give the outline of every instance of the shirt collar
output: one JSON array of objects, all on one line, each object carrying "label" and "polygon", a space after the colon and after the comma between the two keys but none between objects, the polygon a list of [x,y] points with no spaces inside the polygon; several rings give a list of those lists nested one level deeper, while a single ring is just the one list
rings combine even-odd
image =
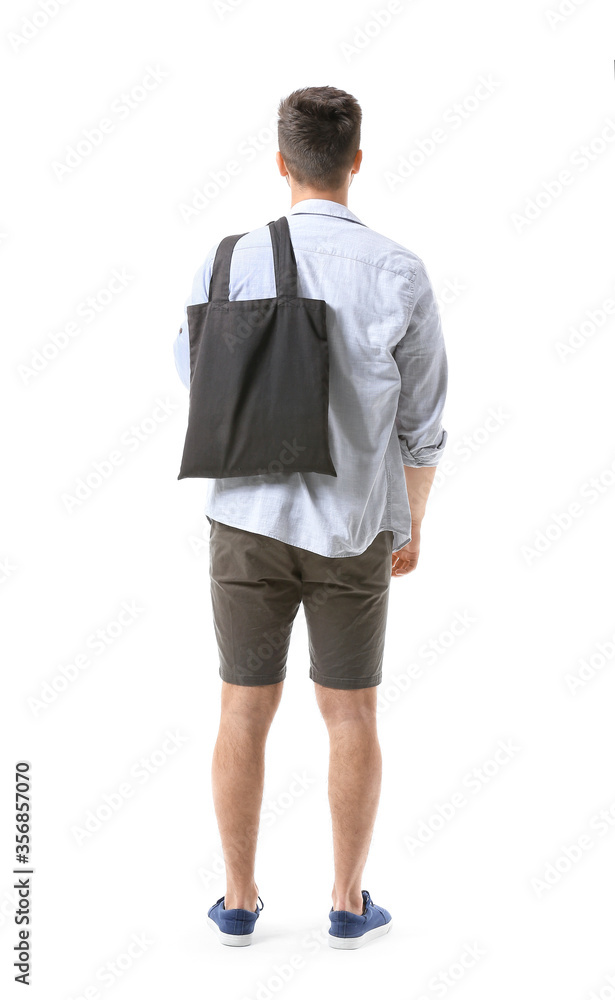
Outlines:
[{"label": "shirt collar", "polygon": [[325,215],[348,219],[361,225],[365,225],[358,217],[345,206],[339,203],[326,199],[319,199],[309,198],[297,202],[289,211],[288,215],[301,214],[314,214]]}]

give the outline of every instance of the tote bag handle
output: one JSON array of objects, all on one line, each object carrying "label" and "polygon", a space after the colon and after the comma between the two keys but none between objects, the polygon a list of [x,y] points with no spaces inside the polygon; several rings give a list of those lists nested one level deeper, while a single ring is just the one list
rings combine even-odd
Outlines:
[{"label": "tote bag handle", "polygon": [[[297,299],[297,266],[287,218],[283,215],[281,218],[268,224],[272,246],[276,288],[276,298],[281,299]],[[232,255],[235,245],[246,233],[224,237],[220,243],[215,256],[209,292],[209,301],[229,301],[230,287],[230,269]]]}]

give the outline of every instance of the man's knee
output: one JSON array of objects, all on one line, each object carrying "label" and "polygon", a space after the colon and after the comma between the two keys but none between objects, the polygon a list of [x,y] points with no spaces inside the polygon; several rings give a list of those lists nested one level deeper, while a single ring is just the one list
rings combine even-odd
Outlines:
[{"label": "man's knee", "polygon": [[273,684],[263,685],[237,685],[223,681],[221,696],[221,717],[232,717],[234,723],[250,729],[268,728],[280,702],[284,681]]},{"label": "man's knee", "polygon": [[347,724],[368,725],[376,726],[377,708],[377,686],[355,689],[339,689],[328,687],[315,683],[315,692],[318,705],[326,725],[330,727]]}]

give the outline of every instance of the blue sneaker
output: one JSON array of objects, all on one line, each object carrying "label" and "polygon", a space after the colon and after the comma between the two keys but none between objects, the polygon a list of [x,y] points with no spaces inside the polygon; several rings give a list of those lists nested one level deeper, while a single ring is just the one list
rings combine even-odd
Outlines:
[{"label": "blue sneaker", "polygon": [[334,948],[341,949],[356,949],[366,942],[387,933],[390,929],[392,921],[391,914],[384,908],[374,904],[367,890],[362,890],[364,909],[362,915],[357,915],[351,911],[335,910],[331,906],[330,915],[331,926],[329,932],[329,945]]},{"label": "blue sneaker", "polygon": [[217,934],[223,944],[231,946],[246,946],[252,943],[254,926],[264,905],[260,896],[257,897],[261,904],[255,911],[239,908],[224,909],[224,895],[208,910],[207,918],[208,924]]}]

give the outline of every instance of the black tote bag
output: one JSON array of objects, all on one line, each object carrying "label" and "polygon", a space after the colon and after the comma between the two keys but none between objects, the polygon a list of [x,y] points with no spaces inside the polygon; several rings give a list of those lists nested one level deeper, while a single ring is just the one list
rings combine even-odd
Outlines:
[{"label": "black tote bag", "polygon": [[274,478],[296,472],[314,472],[337,477],[330,452],[328,431],[329,363],[325,301],[297,296],[297,268],[286,215],[268,224],[271,236],[276,287],[276,298],[229,301],[230,264],[234,246],[243,234],[225,237],[219,244],[214,261],[208,302],[187,307],[190,354],[190,378],[188,423],[179,478],[219,478],[267,475]]}]

